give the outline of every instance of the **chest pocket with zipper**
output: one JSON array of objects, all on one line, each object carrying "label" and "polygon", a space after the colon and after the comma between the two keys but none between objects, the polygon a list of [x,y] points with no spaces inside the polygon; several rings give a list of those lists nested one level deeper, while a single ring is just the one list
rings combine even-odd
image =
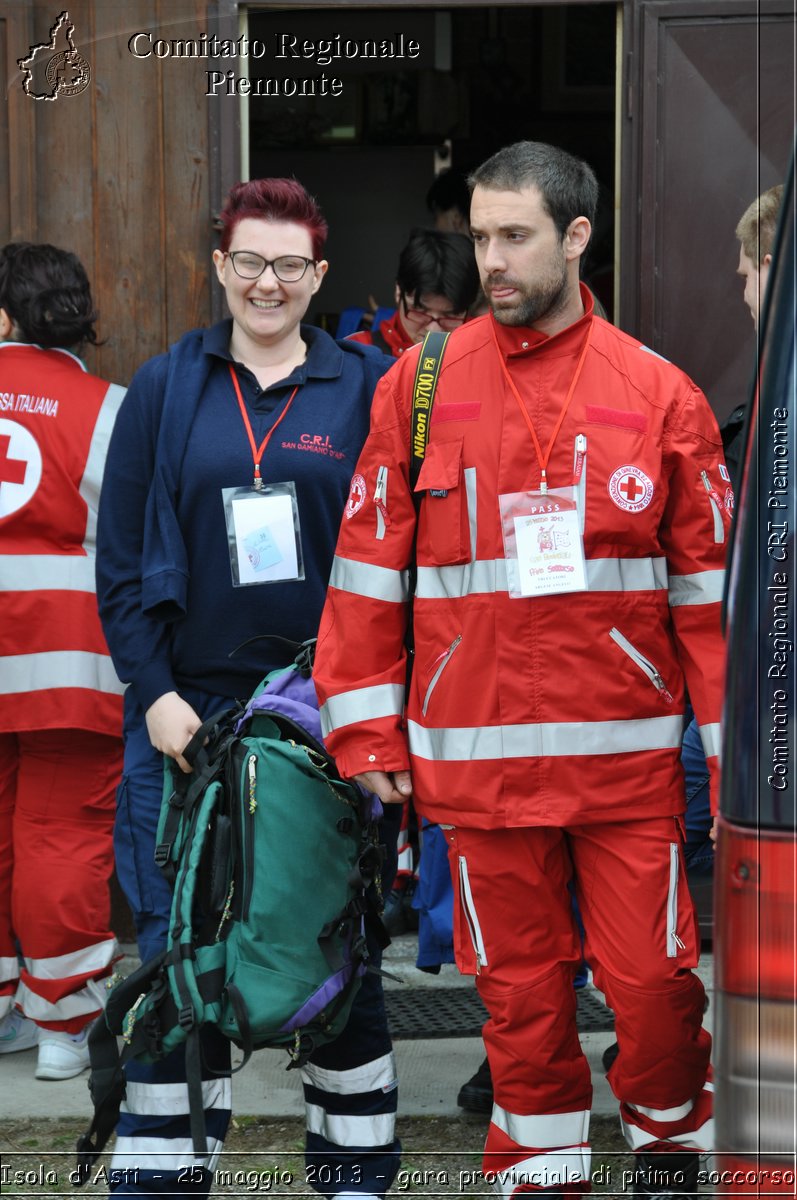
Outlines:
[{"label": "chest pocket with zipper", "polygon": [[435,565],[448,565],[463,564],[470,561],[470,535],[463,460],[463,438],[450,441],[432,442],[428,445],[415,490],[426,493],[420,512],[418,535],[418,560]]}]

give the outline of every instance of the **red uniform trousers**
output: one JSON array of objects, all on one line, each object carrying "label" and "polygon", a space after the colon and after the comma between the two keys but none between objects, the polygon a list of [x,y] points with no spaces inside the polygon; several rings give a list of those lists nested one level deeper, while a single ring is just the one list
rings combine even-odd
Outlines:
[{"label": "red uniform trousers", "polygon": [[[81,730],[56,730],[0,734],[0,1018],[16,1003],[28,1017],[45,1028],[77,1033],[102,1009],[103,992],[95,981],[108,974],[119,950],[110,926],[109,880],[113,866],[113,831],[116,789],[122,770],[122,739]],[[21,973],[18,966],[17,941],[25,961]]]},{"label": "red uniform trousers", "polygon": [[619,1054],[607,1077],[620,1105],[624,1133],[632,1149],[712,1149],[709,1071],[710,1037],[702,1028],[705,988],[690,969],[698,964],[699,937],[683,864],[681,820],[667,817],[625,823],[484,830],[465,828],[447,830],[455,896],[455,952],[460,971],[477,975],[477,987],[490,1015],[483,1032],[492,1074],[495,1102],[485,1148],[484,1171],[498,1172],[497,1189],[505,1198],[545,1188],[576,1194],[589,1190],[589,1119],[592,1095],[590,1067],[581,1049],[575,1021],[576,999],[572,979],[582,954],[567,885],[572,876],[586,932],[585,955],[615,1017]]}]

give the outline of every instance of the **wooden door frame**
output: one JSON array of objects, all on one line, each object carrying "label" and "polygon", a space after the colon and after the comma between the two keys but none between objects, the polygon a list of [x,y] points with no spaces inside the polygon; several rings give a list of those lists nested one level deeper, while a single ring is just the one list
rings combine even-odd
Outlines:
[{"label": "wooden door frame", "polygon": [[36,168],[35,137],[36,133],[36,101],[25,95],[19,77],[18,58],[25,54],[34,41],[33,0],[0,0],[0,17],[5,27],[5,70],[8,83],[7,108],[8,134],[8,224],[10,240],[37,240]]},{"label": "wooden door frame", "polygon": [[[217,212],[229,187],[241,177],[241,125],[239,105],[220,103],[209,105],[210,187],[211,202]],[[277,8],[281,5],[256,0],[248,3],[244,0],[212,0],[208,9],[209,29],[220,37],[233,38],[238,37],[241,10]],[[325,7],[329,9],[372,8],[378,7],[376,0],[312,0],[293,0],[293,9]],[[575,0],[499,0],[498,7],[560,7]],[[603,5],[614,3],[625,11],[630,9],[635,0],[577,0],[578,4]],[[459,8],[485,8],[485,0],[448,0],[444,7]],[[402,7],[428,8],[430,0],[403,0]]]},{"label": "wooden door frame", "polygon": [[754,18],[794,14],[793,0],[624,0],[625,49],[623,59],[623,113],[617,117],[623,131],[618,140],[621,155],[619,196],[621,213],[618,241],[624,249],[616,277],[619,296],[619,324],[655,349],[654,294],[655,246],[642,244],[643,212],[653,211],[656,201],[657,173],[656,168],[658,108],[657,70],[662,20],[675,21],[690,17],[701,19]]}]

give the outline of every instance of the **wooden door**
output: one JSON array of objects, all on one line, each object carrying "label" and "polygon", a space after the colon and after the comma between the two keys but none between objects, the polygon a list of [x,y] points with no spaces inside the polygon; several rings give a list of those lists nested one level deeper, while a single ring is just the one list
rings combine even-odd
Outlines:
[{"label": "wooden door", "polygon": [[755,359],[755,335],[736,274],[739,247],[734,233],[739,217],[757,195],[786,176],[794,132],[794,11],[792,0],[640,0],[626,6],[627,85],[624,111],[620,116],[623,142],[621,324],[686,371],[703,388],[720,418],[746,398]]}]

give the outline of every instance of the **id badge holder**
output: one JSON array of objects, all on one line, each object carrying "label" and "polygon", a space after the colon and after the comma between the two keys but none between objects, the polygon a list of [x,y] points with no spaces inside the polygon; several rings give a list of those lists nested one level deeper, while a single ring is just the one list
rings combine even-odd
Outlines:
[{"label": "id badge holder", "polygon": [[538,491],[520,492],[498,496],[510,598],[520,598],[587,590],[585,559],[576,488],[567,487]]},{"label": "id badge holder", "polygon": [[246,487],[224,488],[222,492],[233,586],[238,587],[279,582],[305,580],[302,554],[300,525],[295,483],[264,483],[262,488]]}]

